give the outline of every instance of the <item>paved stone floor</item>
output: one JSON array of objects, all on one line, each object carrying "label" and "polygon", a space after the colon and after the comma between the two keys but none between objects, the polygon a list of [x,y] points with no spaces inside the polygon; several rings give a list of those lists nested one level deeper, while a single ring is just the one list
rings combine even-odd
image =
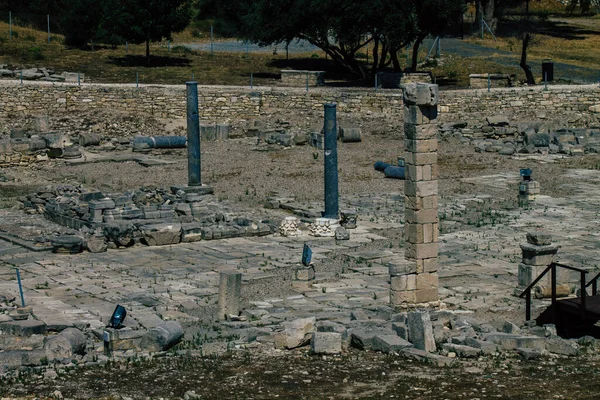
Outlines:
[{"label": "paved stone floor", "polygon": [[[33,306],[36,317],[49,324],[85,322],[94,328],[104,328],[117,302],[125,306],[129,313],[127,325],[149,328],[164,320],[194,321],[196,317],[184,312],[215,303],[220,271],[230,269],[242,270],[244,285],[263,280],[268,284],[279,268],[289,268],[300,260],[303,243],[311,240],[317,267],[317,281],[310,289],[290,295],[253,299],[250,308],[279,307],[281,319],[310,315],[349,316],[348,310],[374,310],[389,303],[387,262],[403,259],[402,248],[389,249],[376,244],[386,242],[385,231],[402,227],[403,197],[398,193],[382,196],[363,196],[345,200],[344,206],[359,207],[359,227],[351,232],[351,240],[337,243],[332,239],[317,239],[307,236],[292,238],[273,236],[258,238],[237,238],[160,247],[139,246],[97,254],[59,255],[48,252],[37,253],[0,239],[0,293],[18,296],[15,266],[21,271],[26,303]],[[572,190],[569,199],[541,196],[527,208],[502,206],[489,196],[461,196],[441,200],[439,212],[443,231],[440,237],[440,296],[448,308],[479,312],[524,314],[523,301],[514,295],[517,284],[517,270],[521,252],[519,247],[528,231],[542,230],[552,234],[553,242],[560,245],[559,258],[561,262],[590,269],[590,278],[598,269],[600,193],[600,172],[586,170],[570,170],[565,173],[565,184]],[[516,191],[518,176],[498,175],[464,179],[477,186],[491,185]],[[332,251],[345,256],[349,267],[337,275],[319,273],[319,265]],[[561,276],[574,283],[578,277]]]}]

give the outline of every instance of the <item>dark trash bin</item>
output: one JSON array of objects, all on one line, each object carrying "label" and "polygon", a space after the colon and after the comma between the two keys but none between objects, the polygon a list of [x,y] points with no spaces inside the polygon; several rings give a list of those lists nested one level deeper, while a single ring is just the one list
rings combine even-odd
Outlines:
[{"label": "dark trash bin", "polygon": [[542,63],[542,80],[548,82],[554,81],[553,80],[553,62],[550,60],[544,60]]}]

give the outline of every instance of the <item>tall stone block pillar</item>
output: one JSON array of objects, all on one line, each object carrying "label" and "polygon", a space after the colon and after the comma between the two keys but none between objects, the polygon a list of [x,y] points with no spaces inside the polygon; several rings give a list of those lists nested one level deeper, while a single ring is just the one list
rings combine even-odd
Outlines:
[{"label": "tall stone block pillar", "polygon": [[438,300],[438,159],[437,121],[438,86],[430,84],[410,84],[404,86],[405,173],[405,258],[410,262],[411,266],[401,273],[391,277],[391,301],[393,305],[434,302]]}]

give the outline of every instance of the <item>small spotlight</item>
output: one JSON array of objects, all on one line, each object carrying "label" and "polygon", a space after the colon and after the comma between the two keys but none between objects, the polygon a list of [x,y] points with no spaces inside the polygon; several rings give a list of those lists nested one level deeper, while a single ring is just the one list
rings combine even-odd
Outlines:
[{"label": "small spotlight", "polygon": [[309,266],[311,262],[312,258],[312,250],[309,245],[308,246],[305,242],[303,249],[302,257],[302,261],[301,261],[304,266]]},{"label": "small spotlight", "polygon": [[127,314],[126,309],[120,305],[117,305],[110,319],[109,324],[108,326],[115,329],[118,329],[122,327],[123,320],[124,320]]},{"label": "small spotlight", "polygon": [[530,181],[531,179],[532,172],[530,168],[526,168],[524,169],[520,169],[520,175],[521,175],[523,180],[526,181]]}]

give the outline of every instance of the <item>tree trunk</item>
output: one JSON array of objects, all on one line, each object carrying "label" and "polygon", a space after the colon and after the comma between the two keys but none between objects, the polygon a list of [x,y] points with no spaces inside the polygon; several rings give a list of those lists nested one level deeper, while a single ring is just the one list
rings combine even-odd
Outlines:
[{"label": "tree trunk", "polygon": [[379,50],[379,39],[375,36],[374,43],[372,52],[373,60],[372,69],[372,73],[373,75],[377,73],[377,68],[379,60],[378,58]]},{"label": "tree trunk", "polygon": [[495,13],[495,0],[482,0],[482,16],[485,21],[493,33],[496,31],[497,23],[497,19]]},{"label": "tree trunk", "polygon": [[426,36],[421,34],[417,38],[413,45],[412,54],[412,61],[410,71],[414,73],[417,72],[418,54],[420,46]]},{"label": "tree trunk", "polygon": [[146,40],[146,57],[147,67],[150,67],[151,63],[150,54],[150,41],[148,40]]},{"label": "tree trunk", "polygon": [[531,68],[527,63],[527,50],[529,43],[531,39],[531,34],[527,32],[523,36],[523,41],[521,57],[520,66],[524,71],[526,76],[528,86],[529,85],[535,85],[535,82]]},{"label": "tree trunk", "polygon": [[401,72],[401,69],[398,57],[398,53],[397,49],[394,48],[390,50],[390,55],[393,67],[393,71],[396,72]]}]

